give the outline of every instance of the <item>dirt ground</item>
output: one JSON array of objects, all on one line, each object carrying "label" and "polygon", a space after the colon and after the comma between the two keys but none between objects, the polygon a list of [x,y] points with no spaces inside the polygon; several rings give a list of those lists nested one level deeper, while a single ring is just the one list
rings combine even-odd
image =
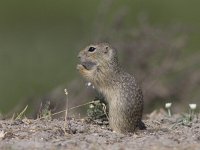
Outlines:
[{"label": "dirt ground", "polygon": [[52,149],[50,150],[59,149],[74,149],[72,150],[81,149],[121,149],[119,150],[128,149],[137,149],[166,150],[170,149],[177,150],[200,150],[200,121],[197,117],[190,122],[185,121],[181,115],[173,115],[172,117],[168,117],[162,110],[160,111],[155,111],[145,117],[144,121],[147,127],[147,130],[139,130],[135,133],[126,135],[116,133],[110,130],[107,121],[98,120],[94,121],[90,121],[86,119],[69,119],[67,125],[63,119],[58,120],[56,119],[50,120],[46,119],[40,120],[32,120],[28,119],[18,120],[0,120],[0,149]]}]

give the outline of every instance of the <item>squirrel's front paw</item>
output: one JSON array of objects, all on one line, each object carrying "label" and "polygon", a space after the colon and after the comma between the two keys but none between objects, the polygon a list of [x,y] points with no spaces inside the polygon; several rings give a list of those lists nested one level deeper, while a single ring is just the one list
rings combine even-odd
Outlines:
[{"label": "squirrel's front paw", "polygon": [[80,70],[78,71],[85,69],[83,65],[79,64],[77,66],[77,70]]},{"label": "squirrel's front paw", "polygon": [[84,75],[88,74],[88,70],[81,64],[79,64],[77,65],[77,69],[80,73],[80,74]]},{"label": "squirrel's front paw", "polygon": [[92,75],[92,71],[91,70],[87,70],[85,66],[81,64],[78,64],[77,67],[77,69],[81,75],[82,75],[86,78],[93,76]]}]

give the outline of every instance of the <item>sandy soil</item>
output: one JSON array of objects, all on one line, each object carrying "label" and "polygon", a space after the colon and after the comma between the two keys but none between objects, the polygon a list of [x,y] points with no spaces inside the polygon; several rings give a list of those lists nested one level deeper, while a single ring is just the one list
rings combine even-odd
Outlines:
[{"label": "sandy soil", "polygon": [[119,150],[128,149],[138,149],[165,150],[169,149],[180,150],[200,150],[200,121],[197,117],[191,122],[184,121],[182,115],[173,115],[172,117],[168,117],[166,114],[161,111],[157,112],[156,111],[146,116],[148,117],[144,120],[148,130],[139,130],[135,133],[126,135],[116,133],[110,130],[107,122],[105,121],[98,120],[94,122],[83,119],[69,119],[67,126],[64,120],[60,119],[61,120],[32,120],[28,119],[18,120],[0,120],[0,149],[69,149],[74,149],[72,150],[81,149],[121,149]]}]

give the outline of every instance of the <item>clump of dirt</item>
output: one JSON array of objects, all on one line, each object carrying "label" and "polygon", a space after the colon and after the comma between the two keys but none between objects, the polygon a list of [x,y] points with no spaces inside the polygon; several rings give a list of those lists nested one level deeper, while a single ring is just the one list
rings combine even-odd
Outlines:
[{"label": "clump of dirt", "polygon": [[200,149],[200,121],[197,115],[193,120],[189,122],[185,122],[183,116],[179,114],[168,117],[164,111],[156,111],[146,116],[144,122],[148,128],[145,130],[139,130],[132,134],[125,135],[113,132],[109,127],[108,123],[101,122],[101,120],[97,120],[79,119],[69,118],[66,123],[64,119],[42,120],[32,120],[26,118],[22,120],[0,120],[0,149],[151,149],[155,150],[166,149],[176,149],[180,150],[184,149]]}]

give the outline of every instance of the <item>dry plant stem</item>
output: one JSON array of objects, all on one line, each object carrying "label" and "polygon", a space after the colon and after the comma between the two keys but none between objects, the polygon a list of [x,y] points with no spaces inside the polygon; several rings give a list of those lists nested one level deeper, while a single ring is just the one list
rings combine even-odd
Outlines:
[{"label": "dry plant stem", "polygon": [[65,135],[67,135],[66,128],[66,126],[68,130],[69,128],[69,123],[67,119],[68,115],[68,94],[67,89],[64,89],[66,97],[66,104],[65,117],[64,130]]},{"label": "dry plant stem", "polygon": [[42,105],[43,105],[41,101],[40,106],[38,113],[37,118],[41,118],[43,116],[41,115],[42,109]]},{"label": "dry plant stem", "polygon": [[189,119],[192,121],[195,117],[196,115],[195,110],[191,109],[190,110],[189,115]]},{"label": "dry plant stem", "polygon": [[170,118],[171,116],[171,111],[168,107],[168,114]]},{"label": "dry plant stem", "polygon": [[[68,111],[74,109],[87,105],[92,104],[97,101],[93,101],[79,105],[69,108],[68,107]],[[60,111],[52,114],[52,116],[65,112],[66,112],[66,108],[65,110]],[[41,117],[41,118],[36,119],[36,121],[42,119],[46,118],[45,117]]]}]

